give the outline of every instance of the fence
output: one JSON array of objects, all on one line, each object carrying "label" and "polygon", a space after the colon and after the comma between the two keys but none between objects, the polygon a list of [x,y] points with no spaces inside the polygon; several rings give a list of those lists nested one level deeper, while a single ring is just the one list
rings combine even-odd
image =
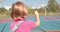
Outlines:
[{"label": "fence", "polygon": [[43,13],[40,13],[41,16],[60,16],[60,13],[45,13],[47,14]]}]

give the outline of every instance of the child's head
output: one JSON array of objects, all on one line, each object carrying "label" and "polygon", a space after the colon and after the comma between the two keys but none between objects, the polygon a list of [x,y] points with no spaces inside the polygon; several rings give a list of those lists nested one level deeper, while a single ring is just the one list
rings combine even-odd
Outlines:
[{"label": "child's head", "polygon": [[22,2],[17,2],[13,4],[12,7],[11,16],[13,19],[16,18],[21,17],[19,18],[24,18],[28,15],[27,8]]}]

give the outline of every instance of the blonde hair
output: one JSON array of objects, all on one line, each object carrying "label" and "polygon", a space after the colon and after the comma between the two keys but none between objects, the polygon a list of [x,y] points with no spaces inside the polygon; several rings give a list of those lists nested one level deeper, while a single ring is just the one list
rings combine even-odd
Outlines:
[{"label": "blonde hair", "polygon": [[22,2],[17,2],[12,5],[11,17],[14,19],[14,17],[18,18],[17,17],[25,18],[23,17],[28,15],[27,8]]}]

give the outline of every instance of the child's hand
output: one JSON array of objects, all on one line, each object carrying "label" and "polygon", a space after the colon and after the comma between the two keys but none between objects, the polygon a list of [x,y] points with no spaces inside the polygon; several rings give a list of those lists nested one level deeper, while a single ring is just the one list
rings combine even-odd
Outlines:
[{"label": "child's hand", "polygon": [[35,21],[37,27],[38,26],[40,25],[40,21],[38,12],[36,11],[35,10],[34,14],[36,18],[36,23]]},{"label": "child's hand", "polygon": [[39,16],[38,11],[35,11],[34,14],[35,16]]}]

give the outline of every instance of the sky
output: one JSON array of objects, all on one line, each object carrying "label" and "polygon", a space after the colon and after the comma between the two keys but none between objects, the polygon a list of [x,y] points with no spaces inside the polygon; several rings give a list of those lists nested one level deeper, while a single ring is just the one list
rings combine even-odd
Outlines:
[{"label": "sky", "polygon": [[[0,7],[7,6],[12,6],[12,4],[18,1],[20,1],[27,5],[27,6],[38,7],[40,6],[48,3],[48,0],[2,0],[0,3]],[[58,3],[60,3],[60,0],[57,0]]]}]

